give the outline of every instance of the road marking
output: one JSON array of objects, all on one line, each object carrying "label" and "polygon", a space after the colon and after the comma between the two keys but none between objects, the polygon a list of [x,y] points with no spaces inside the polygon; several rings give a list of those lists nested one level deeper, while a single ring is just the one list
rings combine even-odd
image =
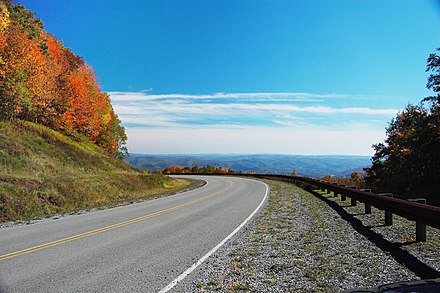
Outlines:
[{"label": "road marking", "polygon": [[[256,181],[262,183],[266,186],[266,191],[264,197],[256,209],[252,213],[249,217],[245,219],[243,223],[242,223],[232,232],[218,244],[201,258],[195,263],[181,274],[165,287],[158,292],[161,293],[165,293],[170,290],[191,273],[207,259],[213,254],[221,247],[239,231],[257,212],[261,207],[265,201],[267,197],[269,192],[269,188],[267,184],[263,182]],[[256,180],[251,180],[254,181]]]},{"label": "road marking", "polygon": [[118,228],[130,225],[141,221],[149,219],[195,204],[220,194],[233,187],[234,183],[230,181],[228,186],[221,190],[211,194],[198,199],[173,207],[166,209],[142,216],[136,218],[93,230],[64,238],[35,246],[25,249],[5,254],[0,256],[0,261],[9,259],[55,246],[59,245],[90,236],[98,234],[112,230]]}]

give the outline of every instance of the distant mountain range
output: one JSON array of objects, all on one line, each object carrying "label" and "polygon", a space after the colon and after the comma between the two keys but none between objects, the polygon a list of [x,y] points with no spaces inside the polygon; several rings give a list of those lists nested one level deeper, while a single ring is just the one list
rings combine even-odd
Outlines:
[{"label": "distant mountain range", "polygon": [[371,157],[365,156],[344,156],[336,155],[332,156],[326,155],[313,156],[297,155],[275,155],[269,154],[247,155],[226,155],[222,154],[192,155],[156,155],[132,154],[125,160],[131,165],[139,169],[143,169],[151,171],[162,170],[168,166],[185,166],[192,167],[196,165],[202,166],[211,165],[245,172],[252,171],[259,173],[271,173],[282,174],[286,173],[291,174],[293,170],[297,170],[297,176],[318,177],[333,175],[339,177],[349,176],[353,171],[362,171],[362,169],[371,165]]}]

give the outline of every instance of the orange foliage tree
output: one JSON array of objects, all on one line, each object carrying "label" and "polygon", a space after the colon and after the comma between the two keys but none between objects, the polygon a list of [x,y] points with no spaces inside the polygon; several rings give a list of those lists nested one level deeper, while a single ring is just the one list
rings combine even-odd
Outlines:
[{"label": "orange foliage tree", "polygon": [[75,131],[87,136],[92,142],[100,146],[113,156],[124,156],[127,152],[125,145],[126,137],[124,128],[120,125],[120,121],[114,112],[108,94],[100,91],[95,74],[92,68],[86,64],[82,58],[76,55],[53,36],[45,32],[43,24],[39,19],[35,18],[33,13],[20,4],[14,5],[11,0],[0,0],[0,120],[22,119],[42,124],[57,130]]},{"label": "orange foliage tree", "polygon": [[230,168],[216,167],[217,166],[207,165],[202,167],[198,165],[196,165],[192,167],[184,166],[168,166],[161,172],[164,174],[224,174],[242,174],[242,171],[237,171]]}]

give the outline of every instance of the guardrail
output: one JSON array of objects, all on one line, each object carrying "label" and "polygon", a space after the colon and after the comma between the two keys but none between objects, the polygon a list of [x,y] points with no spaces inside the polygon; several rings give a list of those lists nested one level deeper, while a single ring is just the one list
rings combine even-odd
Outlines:
[{"label": "guardrail", "polygon": [[372,193],[371,190],[359,190],[354,187],[339,185],[335,183],[326,182],[304,177],[266,174],[259,174],[247,175],[242,175],[286,181],[293,183],[300,182],[315,186],[330,193],[333,192],[335,196],[341,195],[341,200],[346,200],[346,197],[351,198],[351,206],[356,206],[358,201],[365,204],[365,213],[371,213],[371,205],[385,212],[385,225],[392,225],[392,215],[395,214],[416,222],[416,241],[426,241],[426,225],[440,229],[440,207],[426,205],[426,201],[419,199],[408,200],[392,197],[392,193],[380,194]]},{"label": "guardrail", "polygon": [[[341,195],[341,201],[345,201],[347,197],[351,199],[351,205],[356,206],[358,201],[364,203],[365,207],[365,213],[370,214],[372,206],[384,211],[385,221],[385,225],[393,225],[393,214],[401,216],[409,220],[416,222],[416,242],[422,242],[426,241],[426,226],[430,226],[434,228],[440,229],[440,207],[426,205],[425,199],[408,199],[394,198],[391,193],[384,193],[380,194],[372,193],[371,190],[359,190],[353,186],[340,185],[336,183],[327,182],[305,177],[269,174],[228,174],[233,176],[263,178],[271,179],[293,183],[300,182],[315,186],[330,193],[333,192],[335,196]],[[186,174],[189,175],[223,175],[221,174]],[[186,175],[184,174],[174,174],[177,175]]]}]

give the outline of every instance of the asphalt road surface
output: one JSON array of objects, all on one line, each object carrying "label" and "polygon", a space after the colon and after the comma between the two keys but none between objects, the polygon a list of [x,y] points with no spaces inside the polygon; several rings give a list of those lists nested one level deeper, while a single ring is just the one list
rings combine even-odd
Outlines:
[{"label": "asphalt road surface", "polygon": [[257,181],[230,177],[196,177],[208,181],[205,187],[168,197],[120,207],[52,220],[42,221],[34,224],[0,229],[0,292],[157,292],[178,289],[178,281],[191,273],[191,268],[199,263],[229,238],[255,214],[267,196],[268,188],[265,184]]}]

